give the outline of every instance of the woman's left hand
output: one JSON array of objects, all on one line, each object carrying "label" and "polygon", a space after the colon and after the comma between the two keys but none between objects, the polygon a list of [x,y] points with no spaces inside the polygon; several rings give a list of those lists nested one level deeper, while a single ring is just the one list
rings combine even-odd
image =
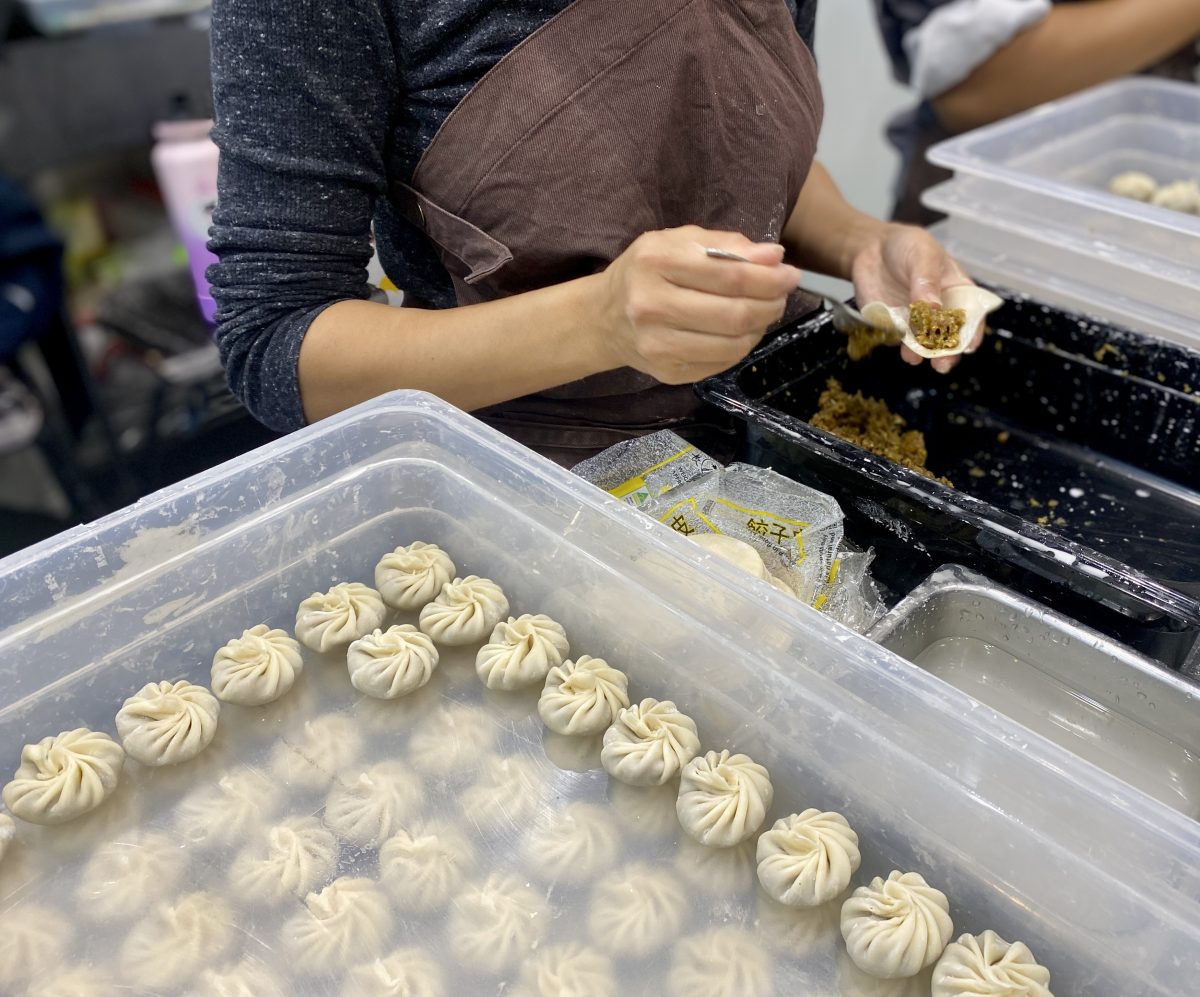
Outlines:
[{"label": "woman's left hand", "polygon": [[[879,227],[878,235],[869,240],[855,255],[851,264],[851,275],[859,304],[879,300],[890,306],[905,306],[918,300],[941,305],[941,293],[948,288],[972,283],[960,266],[926,230],[913,226],[890,224]],[[939,373],[948,373],[958,362],[958,357],[943,357],[930,362]],[[972,339],[966,352],[974,352],[982,341],[985,325],[981,322],[977,328],[966,333]],[[922,358],[903,345],[900,354],[910,364],[920,364]]]}]

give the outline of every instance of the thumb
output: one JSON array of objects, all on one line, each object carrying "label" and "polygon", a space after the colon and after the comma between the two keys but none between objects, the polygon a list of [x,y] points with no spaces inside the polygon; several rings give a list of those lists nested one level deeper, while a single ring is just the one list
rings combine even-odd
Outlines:
[{"label": "thumb", "polygon": [[783,260],[785,253],[784,247],[777,243],[748,243],[737,252],[751,262],[769,266],[779,265]]},{"label": "thumb", "polygon": [[943,303],[941,296],[944,255],[937,245],[917,245],[912,256],[909,277],[909,285],[910,301],[922,301],[939,306]]}]

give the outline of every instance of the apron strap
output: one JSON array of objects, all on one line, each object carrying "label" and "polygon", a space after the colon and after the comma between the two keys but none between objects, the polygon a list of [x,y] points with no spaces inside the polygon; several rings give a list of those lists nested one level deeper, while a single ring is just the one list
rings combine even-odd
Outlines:
[{"label": "apron strap", "polygon": [[496,273],[514,259],[513,254],[508,247],[470,222],[446,210],[407,184],[395,181],[390,188],[391,198],[399,214],[428,236],[432,242],[459,261],[462,265],[459,272],[452,271],[452,275],[469,284],[477,283]]}]

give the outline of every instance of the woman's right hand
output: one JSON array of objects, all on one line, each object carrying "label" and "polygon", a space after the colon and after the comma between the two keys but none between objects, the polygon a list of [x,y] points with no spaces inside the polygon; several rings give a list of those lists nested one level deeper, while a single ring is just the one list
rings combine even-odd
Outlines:
[{"label": "woman's right hand", "polygon": [[[603,274],[598,334],[604,338],[602,345],[618,367],[631,367],[670,385],[695,382],[729,369],[747,356],[785,312],[788,295],[799,286],[801,271],[782,262],[784,250],[779,244],[753,242],[740,234],[687,227],[642,234]],[[709,258],[704,250],[711,246],[744,256],[750,263]]]}]

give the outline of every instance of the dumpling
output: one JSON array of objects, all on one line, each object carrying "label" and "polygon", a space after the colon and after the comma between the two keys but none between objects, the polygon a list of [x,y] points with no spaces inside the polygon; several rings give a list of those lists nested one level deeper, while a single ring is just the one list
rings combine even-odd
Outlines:
[{"label": "dumpling", "polygon": [[512,997],[616,997],[618,992],[612,962],[607,956],[579,944],[567,943],[544,948],[523,964],[516,988],[512,992]]},{"label": "dumpling", "polygon": [[0,987],[13,988],[24,981],[32,980],[55,968],[61,967],[63,958],[72,939],[72,928],[70,923],[49,909],[33,904],[18,904],[0,915]]},{"label": "dumpling", "polygon": [[123,975],[137,981],[142,988],[163,989],[174,988],[195,977],[200,969],[223,959],[234,941],[233,914],[224,903],[208,892],[193,892],[172,903],[165,903],[156,908],[127,935],[121,949]]},{"label": "dumpling", "polygon": [[60,824],[78,817],[100,806],[117,788],[125,755],[124,749],[105,733],[80,728],[43,739],[22,749],[20,764],[12,780],[3,790],[3,801],[13,815],[28,822],[47,825]]},{"label": "dumpling", "polygon": [[538,712],[546,726],[556,733],[574,735],[592,735],[602,733],[613,723],[619,711],[629,706],[627,676],[601,659],[582,654],[576,661],[567,661],[549,671],[538,704]]},{"label": "dumpling", "polygon": [[339,780],[330,792],[325,807],[325,824],[343,839],[357,846],[376,848],[392,835],[421,808],[424,800],[423,784],[406,763],[398,761],[383,761],[344,781]]},{"label": "dumpling", "polygon": [[201,847],[223,846],[245,839],[251,831],[277,813],[281,800],[281,791],[277,784],[255,769],[240,768],[221,777],[216,783],[185,798],[177,807],[176,830],[189,844]]},{"label": "dumpling", "polygon": [[569,653],[569,643],[564,628],[546,615],[523,615],[497,624],[488,643],[478,653],[476,660],[476,672],[487,688],[497,690],[515,690],[543,681],[550,668],[560,665]]},{"label": "dumpling", "polygon": [[618,853],[620,838],[619,831],[604,808],[584,802],[574,802],[540,820],[525,839],[522,848],[522,856],[527,866],[538,875],[553,883],[578,884],[588,881],[600,871],[610,868]]},{"label": "dumpling", "polygon": [[946,896],[927,884],[921,874],[892,871],[886,881],[876,876],[868,886],[859,887],[843,905],[840,923],[848,954],[856,966],[869,975],[883,979],[898,979],[913,976],[936,961],[943,953],[952,935],[953,925]]},{"label": "dumpling", "polygon": [[648,838],[674,836],[679,828],[676,811],[677,792],[674,786],[648,787],[632,787],[627,784],[613,781],[608,784],[607,790],[608,802],[628,830],[641,837]]},{"label": "dumpling", "polygon": [[490,875],[483,884],[463,890],[452,907],[447,928],[450,948],[460,962],[485,972],[498,973],[511,969],[528,958],[544,938],[549,926],[550,909],[541,896],[512,874]]},{"label": "dumpling", "polygon": [[754,843],[749,840],[731,848],[712,848],[701,845],[687,837],[682,837],[673,867],[693,889],[714,896],[728,896],[745,894],[756,885],[755,870]]},{"label": "dumpling", "polygon": [[773,800],[773,790],[767,770],[743,754],[733,754],[726,750],[719,753],[711,751],[692,760],[683,769],[676,810],[683,830],[703,845],[717,847],[731,847],[749,838],[759,829]]},{"label": "dumpling", "polygon": [[386,609],[379,593],[364,584],[353,582],[335,585],[325,593],[314,593],[299,604],[296,618],[295,633],[300,642],[315,651],[326,652],[345,647],[357,639],[381,627],[386,615]]},{"label": "dumpling", "polygon": [[699,752],[701,747],[694,721],[678,710],[673,702],[648,698],[620,712],[612,725],[605,733],[601,758],[603,767],[614,779],[636,786],[662,785],[674,779],[688,762]]},{"label": "dumpling", "polygon": [[857,836],[841,814],[808,809],[799,814],[783,818],[759,838],[757,846],[758,877],[765,891],[778,902],[795,907],[815,907],[834,899],[846,889],[861,863]]},{"label": "dumpling", "polygon": [[446,904],[475,866],[475,852],[468,839],[452,825],[438,822],[428,822],[400,830],[382,845],[379,856],[381,881],[400,909],[418,915],[436,911]]},{"label": "dumpling", "polygon": [[1140,171],[1126,171],[1113,177],[1109,185],[1109,191],[1114,194],[1140,201],[1149,201],[1158,189],[1158,185],[1152,176]]},{"label": "dumpling", "polygon": [[169,836],[163,833],[147,832],[121,837],[98,846],[82,870],[76,894],[79,907],[84,915],[94,920],[113,922],[126,920],[165,898],[174,891],[187,863],[187,852]]},{"label": "dumpling", "polygon": [[398,949],[383,957],[356,967],[347,974],[341,997],[445,997],[443,974],[436,961],[422,949],[412,947]]},{"label": "dumpling", "polygon": [[289,733],[273,750],[271,756],[271,773],[279,782],[300,790],[324,790],[331,784],[338,774],[353,764],[361,752],[362,738],[357,725],[350,716],[340,713],[329,713],[305,722],[298,733]]},{"label": "dumpling", "polygon": [[24,992],[26,997],[124,997],[129,993],[128,988],[119,986],[109,973],[101,969],[87,968],[73,968],[50,976],[40,977]]},{"label": "dumpling", "polygon": [[771,581],[772,578],[760,553],[749,543],[718,533],[693,533],[688,538],[711,553],[725,560],[751,575],[765,581]]},{"label": "dumpling", "polygon": [[492,834],[502,830],[521,829],[536,808],[543,779],[538,764],[523,756],[492,757],[480,768],[478,780],[461,792],[460,800],[465,820],[485,834]]},{"label": "dumpling", "polygon": [[116,715],[116,729],[127,754],[144,765],[157,767],[177,764],[193,759],[211,743],[216,733],[220,706],[216,698],[206,689],[186,681],[148,683],[126,701]]},{"label": "dumpling", "polygon": [[713,929],[679,942],[674,948],[667,983],[668,997],[767,997],[774,993],[773,976],[773,960],[746,931],[731,925]]},{"label": "dumpling", "polygon": [[336,870],[339,852],[337,838],[315,817],[289,817],[263,832],[255,842],[241,851],[230,868],[230,883],[234,892],[244,900],[251,903],[279,904],[289,899],[302,898],[328,881]]},{"label": "dumpling", "polygon": [[275,701],[289,692],[303,667],[300,645],[282,629],[270,629],[266,624],[259,624],[243,632],[242,637],[231,640],[216,652],[212,663],[211,676],[213,692],[220,700],[244,706],[260,706]]},{"label": "dumpling", "polygon": [[376,699],[395,699],[411,693],[428,683],[439,662],[439,654],[431,638],[409,624],[394,626],[385,631],[378,629],[352,643],[347,651],[347,665],[351,683],[359,692]]},{"label": "dumpling", "polygon": [[420,629],[440,644],[448,646],[468,645],[483,640],[509,612],[509,603],[501,588],[492,580],[472,575],[446,583],[434,601],[424,606],[419,615]]},{"label": "dumpling", "polygon": [[585,773],[601,769],[602,736],[596,735],[575,737],[559,734],[546,728],[542,737],[542,748],[548,761],[558,769],[579,773]]},{"label": "dumpling", "polygon": [[1152,204],[1172,210],[1189,213],[1195,213],[1200,212],[1200,187],[1194,180],[1181,180],[1163,185],[1154,192],[1150,199]]},{"label": "dumpling", "polygon": [[932,997],[1005,997],[1016,994],[1022,997],[1051,997],[1049,971],[1038,963],[1027,946],[1022,942],[1008,943],[993,931],[987,930],[979,935],[963,934],[957,941],[949,945],[934,968],[932,980]]},{"label": "dumpling", "polygon": [[2,862],[8,850],[15,838],[16,829],[14,820],[5,813],[0,813],[0,862]]},{"label": "dumpling", "polygon": [[448,703],[431,712],[414,732],[408,745],[409,759],[415,769],[428,776],[464,778],[479,764],[480,757],[495,743],[496,725],[486,711],[472,706],[456,703]]},{"label": "dumpling", "polygon": [[282,984],[276,975],[260,963],[247,959],[220,970],[207,970],[201,974],[198,985],[188,991],[188,997],[284,997]]},{"label": "dumpling", "polygon": [[385,950],[392,934],[392,921],[388,900],[377,884],[368,879],[343,877],[336,880],[319,893],[309,893],[304,902],[307,909],[288,920],[281,929],[281,934],[293,966],[305,972],[324,972],[377,956]]},{"label": "dumpling", "polygon": [[662,948],[676,936],[689,906],[687,892],[675,877],[648,864],[635,863],[626,866],[601,880],[592,892],[588,920],[588,930],[593,941],[602,949],[618,957],[643,957]]},{"label": "dumpling", "polygon": [[793,908],[782,905],[760,890],[757,894],[756,917],[751,926],[757,938],[785,958],[802,960],[814,953],[828,953],[842,948],[839,924],[840,905],[832,903],[813,908]]},{"label": "dumpling", "polygon": [[407,546],[400,546],[390,553],[384,555],[375,568],[375,584],[385,603],[398,610],[417,611],[435,598],[446,584],[456,577],[456,568],[449,555],[437,545],[416,541]]}]

